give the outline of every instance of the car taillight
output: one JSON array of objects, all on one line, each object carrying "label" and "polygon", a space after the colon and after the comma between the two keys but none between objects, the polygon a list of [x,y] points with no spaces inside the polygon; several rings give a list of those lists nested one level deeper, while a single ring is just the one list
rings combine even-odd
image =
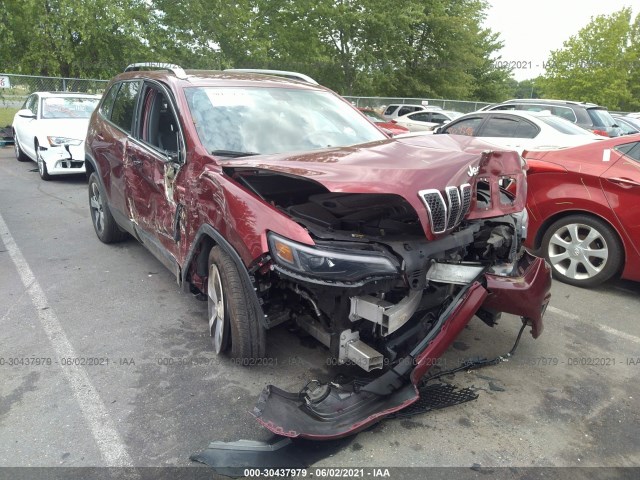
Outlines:
[{"label": "car taillight", "polygon": [[606,137],[609,137],[609,135],[606,131],[595,129],[591,131],[594,133],[594,134]]},{"label": "car taillight", "polygon": [[527,167],[526,168],[528,175],[539,173],[566,173],[568,172],[566,168],[560,165],[554,163],[548,162],[542,160],[530,159],[525,159]]},{"label": "car taillight", "polygon": [[396,120],[392,119],[389,121],[394,124],[397,124],[398,122]]}]

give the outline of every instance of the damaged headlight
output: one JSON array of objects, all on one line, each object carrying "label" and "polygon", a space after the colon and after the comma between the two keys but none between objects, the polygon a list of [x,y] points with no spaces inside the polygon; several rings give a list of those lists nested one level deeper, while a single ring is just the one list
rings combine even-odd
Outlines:
[{"label": "damaged headlight", "polygon": [[52,146],[62,146],[66,145],[77,146],[81,144],[83,140],[75,139],[66,137],[52,136],[48,136],[47,139],[51,147]]},{"label": "damaged headlight", "polygon": [[364,254],[358,254],[335,251],[303,245],[269,232],[268,241],[272,257],[279,266],[292,271],[307,275],[329,280],[355,282],[368,276],[390,275],[398,273],[398,269],[390,259],[382,255],[371,252]]}]

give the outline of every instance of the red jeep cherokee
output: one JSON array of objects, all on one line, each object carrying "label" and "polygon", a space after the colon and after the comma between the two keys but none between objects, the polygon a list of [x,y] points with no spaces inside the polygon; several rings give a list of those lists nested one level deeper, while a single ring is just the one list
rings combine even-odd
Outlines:
[{"label": "red jeep cherokee", "polygon": [[266,386],[254,412],[259,422],[278,434],[311,438],[334,438],[354,432],[418,400],[417,382],[475,314],[491,326],[503,311],[520,316],[536,338],[542,331],[542,315],[549,300],[550,271],[545,262],[520,248],[526,233],[526,181],[518,153],[494,150],[474,139],[449,135],[390,139],[344,99],[308,78],[282,71],[280,76],[233,71],[215,72],[188,71],[172,65],[135,64],[111,81],[90,123],[86,145],[90,208],[96,235],[106,244],[132,236],[144,245],[175,274],[185,291],[198,292],[208,298],[209,328],[215,350],[250,362],[265,355],[266,330],[288,321],[322,342],[337,363],[349,363],[380,374],[363,385],[311,382],[298,394]]}]

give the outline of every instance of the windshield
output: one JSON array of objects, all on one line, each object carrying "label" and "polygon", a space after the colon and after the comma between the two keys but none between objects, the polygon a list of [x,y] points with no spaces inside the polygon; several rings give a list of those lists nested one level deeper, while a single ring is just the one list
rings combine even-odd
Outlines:
[{"label": "windshield", "polygon": [[552,127],[556,130],[562,133],[570,135],[592,135],[590,132],[580,127],[569,121],[559,117],[549,115],[551,116],[539,116],[537,117],[539,120]]},{"label": "windshield", "polygon": [[615,125],[615,121],[611,115],[607,110],[601,109],[592,108],[587,110],[589,115],[591,118],[595,127],[612,127]]},{"label": "windshield", "polygon": [[281,88],[193,87],[184,90],[199,138],[206,149],[224,156],[240,156],[243,152],[254,154],[269,154],[298,151],[306,151],[359,144],[388,138],[349,105],[333,94],[325,91]]},{"label": "windshield", "polygon": [[58,119],[81,118],[89,118],[99,102],[99,98],[73,97],[47,97],[42,99],[42,119]]}]

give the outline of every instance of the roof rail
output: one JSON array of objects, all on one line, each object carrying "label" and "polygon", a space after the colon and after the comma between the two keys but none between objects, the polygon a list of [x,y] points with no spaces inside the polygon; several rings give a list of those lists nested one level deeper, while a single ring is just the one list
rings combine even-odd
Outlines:
[{"label": "roof rail", "polygon": [[252,73],[279,76],[301,81],[318,86],[318,82],[312,78],[304,74],[296,72],[288,71],[275,70],[261,69],[224,69],[225,72]]},{"label": "roof rail", "polygon": [[158,69],[167,70],[171,72],[178,78],[182,79],[186,79],[187,75],[182,67],[178,65],[173,64],[169,63],[153,62],[144,62],[140,63],[136,63],[128,65],[123,72],[146,70],[153,69]]}]

